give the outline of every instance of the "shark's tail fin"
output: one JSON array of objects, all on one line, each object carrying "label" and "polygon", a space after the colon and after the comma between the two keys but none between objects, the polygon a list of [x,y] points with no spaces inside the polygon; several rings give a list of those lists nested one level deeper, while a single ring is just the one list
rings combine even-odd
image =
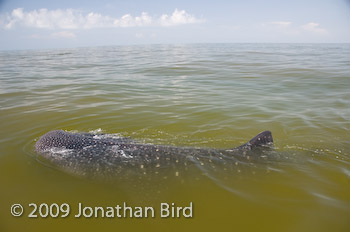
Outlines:
[{"label": "shark's tail fin", "polygon": [[273,145],[273,140],[272,133],[269,131],[263,131],[250,140],[250,141],[243,145],[237,148],[242,149],[246,149],[251,150],[258,147],[272,147]]}]

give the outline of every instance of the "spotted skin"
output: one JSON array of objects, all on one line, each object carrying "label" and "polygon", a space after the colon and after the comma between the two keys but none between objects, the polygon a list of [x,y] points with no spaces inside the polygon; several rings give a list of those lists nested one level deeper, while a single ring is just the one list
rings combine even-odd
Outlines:
[{"label": "spotted skin", "polygon": [[81,176],[92,177],[110,177],[137,176],[149,174],[167,176],[167,175],[180,176],[185,171],[193,167],[219,169],[225,168],[225,163],[236,164],[249,161],[263,159],[262,153],[255,151],[272,145],[273,141],[272,136],[270,131],[265,131],[257,135],[247,143],[239,147],[230,149],[213,149],[169,146],[145,144],[138,143],[128,138],[119,138],[89,133],[74,133],[61,130],[55,130],[47,133],[38,140],[35,146],[36,152],[54,165],[70,173]]}]

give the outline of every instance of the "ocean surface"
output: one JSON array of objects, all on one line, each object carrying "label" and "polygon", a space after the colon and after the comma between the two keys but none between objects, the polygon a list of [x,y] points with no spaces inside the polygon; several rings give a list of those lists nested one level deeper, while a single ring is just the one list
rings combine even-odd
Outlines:
[{"label": "ocean surface", "polygon": [[[0,231],[94,231],[98,230],[191,231],[350,231],[350,44],[194,44],[190,45],[156,45],[100,47],[47,50],[0,51]],[[281,158],[269,162],[233,167],[230,163],[215,171],[193,167],[193,173],[184,175],[178,174],[160,183],[155,182],[141,183],[131,179],[126,182],[89,179],[71,175],[48,164],[35,153],[34,144],[44,133],[57,129],[69,131],[115,134],[132,138],[144,143],[176,146],[226,149],[241,145],[263,130],[270,130],[274,138],[275,151]],[[113,206],[124,202],[133,206],[157,206],[163,202],[183,207],[193,203],[193,218],[188,218],[122,218],[74,218],[78,203],[91,206]],[[27,218],[31,210],[30,203],[43,204],[69,204],[72,210],[71,215],[65,218]],[[9,208],[16,203],[22,204],[25,209],[22,217],[13,217]]]}]

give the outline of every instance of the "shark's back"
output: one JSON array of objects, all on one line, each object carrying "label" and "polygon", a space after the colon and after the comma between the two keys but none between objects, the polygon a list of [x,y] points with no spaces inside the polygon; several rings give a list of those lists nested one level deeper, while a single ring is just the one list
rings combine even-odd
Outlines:
[{"label": "shark's back", "polygon": [[168,171],[177,173],[179,169],[188,169],[192,164],[201,167],[205,164],[213,166],[227,162],[237,162],[246,159],[248,153],[258,148],[263,148],[274,144],[270,130],[262,132],[245,144],[236,148],[228,149],[215,149],[184,147],[167,146],[138,143],[130,139],[107,135],[88,133],[74,133],[61,130],[55,130],[47,133],[40,138],[36,143],[35,148],[38,154],[48,160],[54,165],[71,173],[84,176],[119,176],[126,175],[126,173],[138,175],[138,174],[166,172]]}]

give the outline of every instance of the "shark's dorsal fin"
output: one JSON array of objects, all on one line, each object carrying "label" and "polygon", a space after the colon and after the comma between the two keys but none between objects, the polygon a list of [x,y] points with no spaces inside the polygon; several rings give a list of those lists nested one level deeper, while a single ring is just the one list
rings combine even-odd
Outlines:
[{"label": "shark's dorsal fin", "polygon": [[263,131],[250,140],[250,141],[243,145],[237,148],[242,149],[246,149],[250,150],[259,147],[271,147],[273,144],[273,140],[272,133],[269,131]]}]

